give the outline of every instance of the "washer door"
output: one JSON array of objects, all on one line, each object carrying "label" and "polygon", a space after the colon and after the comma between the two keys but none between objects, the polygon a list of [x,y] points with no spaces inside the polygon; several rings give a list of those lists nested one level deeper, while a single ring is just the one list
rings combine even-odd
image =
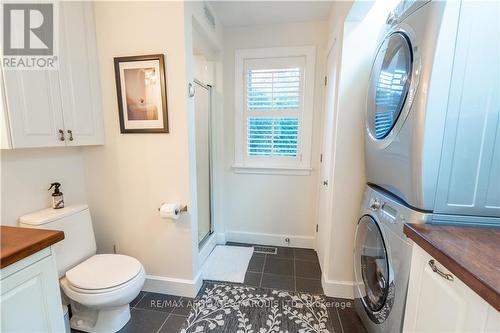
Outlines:
[{"label": "washer door", "polygon": [[368,133],[373,140],[382,142],[388,145],[399,131],[408,113],[412,98],[407,99],[412,81],[413,63],[412,47],[408,35],[402,31],[397,31],[390,34],[383,42],[379,48],[373,65],[369,84],[367,100],[366,125]]},{"label": "washer door", "polygon": [[359,221],[356,229],[355,252],[355,280],[359,295],[368,315],[374,322],[380,323],[386,320],[392,306],[392,302],[388,302],[388,298],[392,299],[393,287],[391,270],[387,253],[382,233],[376,221],[370,215],[363,215]]}]

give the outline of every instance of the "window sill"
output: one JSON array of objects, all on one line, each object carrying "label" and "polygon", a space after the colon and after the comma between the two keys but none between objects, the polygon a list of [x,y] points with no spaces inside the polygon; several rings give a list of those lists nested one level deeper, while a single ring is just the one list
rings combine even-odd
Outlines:
[{"label": "window sill", "polygon": [[308,176],[311,174],[312,168],[284,167],[269,167],[253,166],[233,165],[232,167],[235,173],[240,174],[252,174],[275,175],[289,175],[304,176]]}]

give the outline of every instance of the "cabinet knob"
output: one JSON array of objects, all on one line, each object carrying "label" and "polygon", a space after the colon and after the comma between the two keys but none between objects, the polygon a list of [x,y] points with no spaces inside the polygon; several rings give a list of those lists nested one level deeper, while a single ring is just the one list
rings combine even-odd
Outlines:
[{"label": "cabinet knob", "polygon": [[69,135],[69,141],[73,141],[74,139],[73,138],[73,134],[72,130],[67,130],[67,131]]},{"label": "cabinet knob", "polygon": [[59,140],[61,141],[65,141],[65,134],[63,130],[61,129],[58,130],[59,136]]}]

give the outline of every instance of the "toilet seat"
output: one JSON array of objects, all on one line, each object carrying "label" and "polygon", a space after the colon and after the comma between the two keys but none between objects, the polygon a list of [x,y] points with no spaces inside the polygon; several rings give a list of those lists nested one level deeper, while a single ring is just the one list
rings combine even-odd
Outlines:
[{"label": "toilet seat", "polygon": [[88,295],[96,294],[100,294],[104,295],[126,288],[130,285],[134,285],[137,280],[143,279],[143,270],[140,270],[135,277],[119,285],[107,288],[99,289],[89,289],[79,288],[75,286],[66,278],[64,278],[66,287],[72,290],[73,292],[81,294],[90,294]]},{"label": "toilet seat", "polygon": [[119,288],[135,278],[141,272],[142,266],[140,262],[136,259],[125,255],[113,254],[99,254],[91,257],[66,272],[66,279],[70,287],[75,291],[81,293],[105,293]]},{"label": "toilet seat", "polygon": [[[96,308],[107,308],[121,305],[130,303],[137,295],[143,287],[145,280],[145,271],[141,264],[139,271],[136,276],[123,283],[116,286],[100,289],[85,289],[76,287],[69,281],[67,277],[60,278],[60,284],[65,294],[69,299],[89,307]],[[105,274],[105,271],[95,272],[96,275]]]}]

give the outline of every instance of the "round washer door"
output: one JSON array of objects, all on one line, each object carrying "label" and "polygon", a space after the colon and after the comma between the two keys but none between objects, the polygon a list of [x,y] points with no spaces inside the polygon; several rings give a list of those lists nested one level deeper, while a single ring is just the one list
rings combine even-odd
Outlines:
[{"label": "round washer door", "polygon": [[408,94],[412,82],[413,62],[413,58],[412,47],[408,35],[402,31],[396,31],[387,36],[379,48],[373,64],[369,84],[367,99],[366,124],[368,133],[373,140],[377,141],[381,141],[389,144],[400,129],[409,111],[411,99],[408,100]]},{"label": "round washer door", "polygon": [[377,314],[385,307],[391,286],[390,279],[390,270],[387,252],[382,234],[376,221],[370,215],[363,215],[359,221],[356,229],[355,250],[355,282],[358,289],[358,294],[361,299],[367,313],[371,319],[378,323],[386,319]]}]

